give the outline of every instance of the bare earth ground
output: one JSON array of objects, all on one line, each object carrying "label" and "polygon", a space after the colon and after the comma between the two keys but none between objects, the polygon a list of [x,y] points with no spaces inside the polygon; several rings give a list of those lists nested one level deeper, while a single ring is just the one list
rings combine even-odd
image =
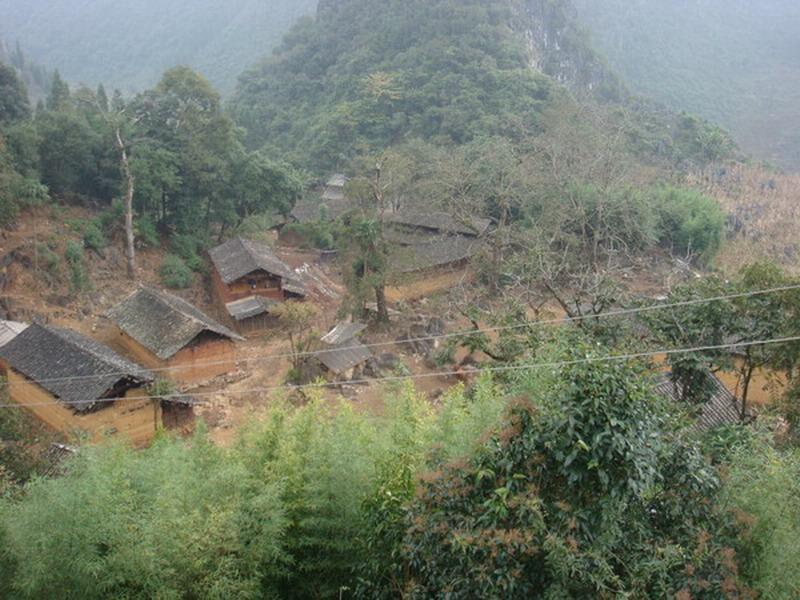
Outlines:
[{"label": "bare earth ground", "polygon": [[[89,209],[68,207],[30,211],[21,217],[15,229],[3,231],[0,240],[0,258],[15,251],[16,258],[0,272],[0,295],[5,317],[25,321],[49,322],[75,329],[114,346],[116,342],[104,312],[132,291],[134,285],[126,279],[121,240],[113,240],[101,257],[87,249],[86,258],[93,289],[76,297],[70,295],[63,256],[67,240],[79,240],[79,235],[67,224],[72,220],[88,220],[94,216]],[[204,401],[195,411],[208,425],[212,439],[223,445],[233,443],[242,427],[260,418],[279,395],[288,393],[284,383],[289,369],[288,344],[278,331],[271,335],[252,339],[237,345],[239,372],[188,391]],[[468,330],[471,325],[455,307],[473,299],[472,275],[468,269],[410,281],[408,285],[387,290],[390,301],[400,312],[389,332],[365,332],[365,343],[390,343],[419,315],[435,316],[445,320],[448,332]],[[317,253],[281,247],[275,249],[282,259],[298,271],[312,292],[311,299],[321,310],[315,329],[323,333],[335,324],[343,293],[340,274],[335,264],[320,264]],[[657,251],[637,261],[623,277],[630,294],[653,297],[666,293],[674,284],[698,274]],[[332,403],[349,402],[359,410],[378,416],[383,413],[383,397],[392,390],[385,384],[375,383],[326,388],[323,394]],[[157,271],[164,255],[163,250],[140,250],[137,256],[137,282],[160,287]],[[455,378],[438,376],[415,379],[415,388],[433,402],[447,389],[459,381]],[[198,275],[192,288],[177,293],[212,315],[216,314],[205,279]],[[376,353],[390,352],[397,355],[411,375],[430,373],[433,367],[395,345],[376,348]],[[34,240],[40,245],[48,243],[61,262],[56,267],[48,266],[41,252],[36,252]],[[796,218],[782,191],[777,197],[785,218]],[[499,308],[508,297],[488,301],[487,310]],[[543,311],[557,317],[564,312],[547,303]],[[465,358],[467,351],[459,351],[456,363]],[[756,383],[756,402],[761,395],[761,385]],[[722,254],[725,265],[733,262],[729,255]],[[768,227],[762,218],[760,227]]]}]

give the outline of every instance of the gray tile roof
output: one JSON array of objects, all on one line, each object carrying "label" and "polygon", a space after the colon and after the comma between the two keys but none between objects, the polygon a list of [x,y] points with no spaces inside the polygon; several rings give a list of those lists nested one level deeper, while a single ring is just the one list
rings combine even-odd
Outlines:
[{"label": "gray tile roof", "polygon": [[[699,430],[708,430],[725,425],[733,425],[741,423],[741,404],[736,398],[715,375],[709,372],[707,375],[711,380],[713,392],[710,400],[702,406],[695,427]],[[681,389],[672,381],[671,376],[668,374],[661,377],[656,383],[655,389],[661,395],[676,402],[681,402]]]},{"label": "gray tile roof", "polygon": [[259,315],[268,313],[271,308],[280,302],[259,296],[252,296],[226,304],[226,308],[228,313],[234,320],[239,321],[245,320]]},{"label": "gray tile roof", "polygon": [[442,236],[432,236],[428,242],[405,246],[394,246],[391,251],[390,262],[392,267],[396,272],[407,273],[451,265],[471,258],[480,251],[483,246],[481,241],[471,237],[452,235],[444,235]]},{"label": "gray tile roof", "polygon": [[354,322],[352,323],[342,323],[338,324],[329,332],[321,338],[321,341],[329,345],[337,345],[352,339],[367,328],[365,324]]},{"label": "gray tile roof", "polygon": [[353,338],[341,344],[331,346],[317,355],[318,360],[333,373],[339,375],[365,362],[371,358],[372,354],[368,348],[358,340]]},{"label": "gray tile roof", "polygon": [[224,283],[229,284],[251,273],[261,270],[280,277],[289,278],[293,276],[293,272],[291,268],[278,258],[268,246],[254,241],[241,238],[235,238],[210,250],[209,254],[213,264]]},{"label": "gray tile roof", "polygon": [[201,333],[208,332],[233,340],[244,340],[242,338],[181,298],[165,292],[143,286],[106,314],[127,334],[161,359],[166,360],[185,347]]},{"label": "gray tile roof", "polygon": [[491,223],[488,219],[474,217],[468,222],[462,222],[446,212],[438,211],[432,211],[424,207],[409,207],[394,213],[387,215],[386,222],[408,227],[422,229],[440,233],[457,234],[476,237],[484,234],[488,229]]},{"label": "gray tile roof", "polygon": [[84,413],[107,405],[96,400],[124,394],[127,390],[152,381],[151,375],[142,367],[122,357],[106,346],[76,332],[60,328],[31,325],[0,349],[0,357],[14,369],[39,385],[59,400],[69,404],[74,411]]}]

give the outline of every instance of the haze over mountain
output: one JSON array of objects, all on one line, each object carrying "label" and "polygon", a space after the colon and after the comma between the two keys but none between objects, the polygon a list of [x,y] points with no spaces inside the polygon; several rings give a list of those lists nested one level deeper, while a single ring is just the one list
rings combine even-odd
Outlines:
[{"label": "haze over mountain", "polygon": [[59,70],[67,80],[93,86],[101,82],[126,92],[139,91],[154,84],[166,69],[179,64],[190,66],[205,75],[223,94],[231,91],[239,74],[278,44],[283,35],[300,16],[314,12],[317,0],[0,0],[0,37],[12,44],[18,40],[27,54],[38,62]]},{"label": "haze over mountain", "polygon": [[593,43],[635,92],[650,96],[674,108],[697,113],[729,129],[745,150],[787,168],[800,170],[800,3],[793,0],[598,0],[576,0],[581,19],[592,31]]}]

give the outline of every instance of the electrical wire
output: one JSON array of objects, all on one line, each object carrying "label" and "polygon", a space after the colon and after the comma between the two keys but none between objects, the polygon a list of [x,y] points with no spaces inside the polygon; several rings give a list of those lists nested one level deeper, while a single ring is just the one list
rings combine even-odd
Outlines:
[{"label": "electrical wire", "polygon": [[[434,371],[418,374],[400,375],[345,381],[302,384],[283,384],[272,386],[239,390],[224,390],[209,392],[201,392],[189,395],[195,398],[199,396],[240,395],[255,393],[270,393],[282,390],[300,390],[312,388],[327,388],[351,385],[406,381],[471,374],[514,372],[547,368],[554,369],[585,364],[635,360],[639,359],[709,351],[800,342],[800,336],[773,339],[676,349],[660,349],[643,352],[540,363],[534,363],[477,368],[466,373],[462,370]],[[45,406],[56,404],[65,405],[76,405],[151,400],[169,400],[173,394],[134,397],[128,398],[124,397],[100,399],[88,401],[54,401],[38,403],[18,403],[0,404],[0,409]]]},{"label": "electrical wire", "polygon": [[[434,334],[401,340],[360,344],[367,348],[389,347],[445,339],[450,339],[468,336],[552,325],[559,325],[596,319],[620,317],[669,309],[700,305],[715,302],[740,299],[790,291],[800,290],[800,285],[793,285],[705,298],[700,298],[672,303],[609,311],[601,313],[519,323],[476,330],[472,329],[440,334]],[[256,363],[291,358],[304,358],[328,353],[331,349],[324,349],[295,353],[282,353],[212,361],[198,361],[185,365],[176,365],[141,369],[151,374],[187,370],[203,367]],[[107,377],[111,375],[130,375],[124,371],[111,371],[96,375],[70,376],[39,379],[35,383],[52,383],[70,381],[84,381]],[[5,382],[5,386],[13,386],[13,383]]]}]

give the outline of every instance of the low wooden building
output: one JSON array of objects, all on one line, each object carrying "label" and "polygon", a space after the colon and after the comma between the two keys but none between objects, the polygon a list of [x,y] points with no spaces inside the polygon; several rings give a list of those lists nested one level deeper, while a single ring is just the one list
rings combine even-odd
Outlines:
[{"label": "low wooden building", "polygon": [[212,249],[209,253],[213,265],[212,286],[215,298],[223,314],[239,332],[247,334],[256,333],[274,326],[275,322],[268,312],[272,306],[287,299],[305,297],[306,291],[291,268],[278,258],[268,246],[251,240],[236,238]]},{"label": "low wooden building", "polygon": [[121,303],[109,311],[107,315],[117,327],[119,345],[131,356],[141,363],[157,371],[159,377],[168,378],[181,383],[195,383],[209,380],[236,369],[235,341],[240,341],[244,339],[184,300],[172,294],[146,287],[141,287]]},{"label": "low wooden building", "polygon": [[107,436],[122,436],[137,445],[148,444],[159,427],[164,426],[163,409],[167,402],[149,399],[147,389],[153,378],[144,368],[124,358],[109,348],[76,332],[60,328],[31,325],[0,349],[0,364],[7,378],[10,400],[20,404],[49,426],[68,435],[77,435],[97,441]]},{"label": "low wooden building", "polygon": [[359,369],[373,357],[371,352],[356,336],[366,329],[366,325],[359,323],[343,323],[338,325],[327,334],[321,338],[321,350],[314,356],[330,379],[343,380],[352,379],[358,375]]}]

